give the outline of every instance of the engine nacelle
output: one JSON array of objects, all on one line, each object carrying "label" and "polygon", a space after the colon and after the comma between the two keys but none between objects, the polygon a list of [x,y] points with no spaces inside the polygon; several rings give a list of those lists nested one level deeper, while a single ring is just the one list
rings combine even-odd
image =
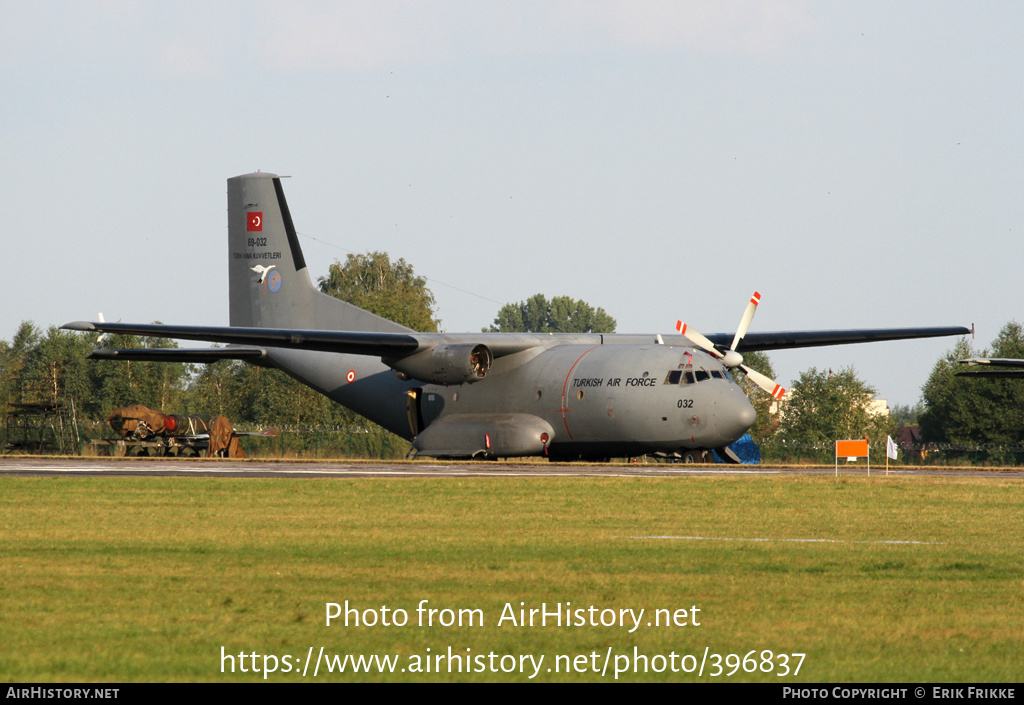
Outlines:
[{"label": "engine nacelle", "polygon": [[453,385],[473,383],[482,380],[492,366],[493,354],[485,344],[441,344],[407,357],[397,359],[391,358],[383,358],[383,362],[393,368],[398,376],[403,379],[413,378],[424,382],[445,385]]}]

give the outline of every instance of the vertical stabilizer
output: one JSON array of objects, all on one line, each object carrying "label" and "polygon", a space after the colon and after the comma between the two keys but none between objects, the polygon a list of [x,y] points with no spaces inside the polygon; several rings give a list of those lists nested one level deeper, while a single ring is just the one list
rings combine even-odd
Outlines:
[{"label": "vertical stabilizer", "polygon": [[228,213],[230,326],[372,331],[407,331],[404,327],[322,293],[312,285],[285,197],[279,176],[263,172],[228,178]]}]

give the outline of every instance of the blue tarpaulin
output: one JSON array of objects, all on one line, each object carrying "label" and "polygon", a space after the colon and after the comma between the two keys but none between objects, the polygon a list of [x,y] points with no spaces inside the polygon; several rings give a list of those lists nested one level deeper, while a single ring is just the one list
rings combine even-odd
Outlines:
[{"label": "blue tarpaulin", "polygon": [[[761,459],[759,447],[754,442],[750,434],[746,434],[728,447],[740,458],[742,464],[760,464]],[[726,462],[715,452],[716,462],[721,463]]]}]

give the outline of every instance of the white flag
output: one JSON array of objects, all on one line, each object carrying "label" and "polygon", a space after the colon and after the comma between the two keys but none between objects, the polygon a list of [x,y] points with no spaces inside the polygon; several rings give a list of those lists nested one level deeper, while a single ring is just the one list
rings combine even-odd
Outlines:
[{"label": "white flag", "polygon": [[897,459],[898,447],[895,441],[890,437],[892,436],[887,436],[886,453],[889,458],[893,459]]}]

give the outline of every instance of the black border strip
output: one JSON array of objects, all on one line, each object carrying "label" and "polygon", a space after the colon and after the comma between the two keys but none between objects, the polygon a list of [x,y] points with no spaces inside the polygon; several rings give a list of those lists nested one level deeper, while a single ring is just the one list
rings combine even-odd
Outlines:
[{"label": "black border strip", "polygon": [[283,221],[296,271],[306,268],[304,259],[286,200],[280,178],[274,178],[273,181]]}]

